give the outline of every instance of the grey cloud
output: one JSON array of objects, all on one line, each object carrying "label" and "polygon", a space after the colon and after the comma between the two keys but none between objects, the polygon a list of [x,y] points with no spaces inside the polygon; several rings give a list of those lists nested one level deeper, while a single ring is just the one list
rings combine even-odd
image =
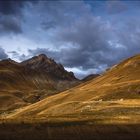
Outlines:
[{"label": "grey cloud", "polygon": [[[53,36],[52,42],[56,42],[58,43],[53,43],[56,48],[59,48],[57,52],[51,52],[48,50],[44,51],[48,54],[51,54],[52,57],[56,58],[63,64],[67,67],[81,67],[86,70],[87,69],[96,67],[98,69],[99,65],[104,65],[105,62],[108,66],[112,64],[108,64],[113,63],[115,60],[111,62],[111,58],[106,58],[106,60],[103,54],[113,50],[109,49],[109,45],[107,41],[110,35],[110,27],[108,27],[107,23],[101,20],[100,17],[94,17],[91,13],[90,9],[88,6],[81,2],[76,3],[79,7],[76,9],[71,7],[71,5],[70,4],[71,9],[70,10],[68,6],[67,8],[68,3],[64,2],[61,1],[61,3],[57,3],[53,6],[52,3],[47,3],[46,14],[48,11],[50,18],[47,23],[44,22],[42,26],[46,26],[46,31],[50,26],[50,28],[54,28],[55,27],[56,32]],[[66,46],[66,47],[60,50],[61,46],[57,46],[59,41],[60,43],[61,41],[61,45]],[[66,44],[72,44],[70,45],[75,47],[68,48],[70,47]],[[36,51],[40,52],[40,49],[37,49]],[[101,59],[97,60],[98,56],[99,58]],[[103,57],[102,60],[100,57]],[[84,15],[83,13],[82,11],[84,11]]]},{"label": "grey cloud", "polygon": [[0,47],[0,60],[5,59],[8,57],[8,56],[3,48]]},{"label": "grey cloud", "polygon": [[22,14],[22,9],[28,2],[29,4],[29,2],[34,4],[38,2],[40,0],[1,0],[0,3],[0,13],[2,13],[4,15],[15,15],[13,16],[17,15],[15,16],[20,15]]},{"label": "grey cloud", "polygon": [[[54,35],[52,40],[53,44],[57,49],[52,50],[43,48],[40,48],[29,50],[30,55],[36,55],[40,53],[44,53],[53,58],[61,63],[66,67],[73,68],[79,68],[83,70],[84,71],[86,71],[90,69],[95,69],[99,72],[103,70],[107,67],[111,66],[116,63],[120,60],[119,55],[117,55],[119,51],[122,51],[122,48],[117,49],[117,53],[115,48],[111,47],[108,41],[112,36],[113,28],[111,24],[105,21],[103,21],[101,17],[94,17],[89,10],[90,8],[85,7],[81,4],[82,5],[80,9],[84,9],[86,12],[82,15],[76,18],[71,16],[72,15],[65,17],[61,16],[61,20],[60,22],[64,22],[61,26],[59,26],[59,22],[52,18],[51,22],[56,24],[58,25],[53,24],[49,24],[54,26],[56,31]],[[59,7],[50,7],[53,8],[57,11],[58,9],[60,15],[63,15],[65,10],[64,9],[59,11]],[[60,16],[54,13],[52,11],[51,14],[55,17]],[[65,20],[66,19],[68,19],[69,23],[65,22]],[[48,26],[49,25],[44,22],[44,25]],[[61,47],[62,45],[66,47],[62,48]],[[115,52],[116,56],[113,56]],[[59,47],[59,42],[61,42]],[[66,8],[67,13],[68,9]],[[77,11],[75,11],[76,13],[77,15]],[[67,26],[64,25],[67,24]]]},{"label": "grey cloud", "polygon": [[22,33],[22,28],[21,23],[23,22],[24,18],[24,11],[23,11],[26,5],[27,7],[28,5],[28,3],[34,4],[38,2],[38,0],[35,1],[35,2],[31,0],[24,0],[26,1],[22,0],[3,0],[1,1],[0,2],[0,30],[1,32],[6,34],[8,32],[17,33],[15,34],[20,33]]},{"label": "grey cloud", "polygon": [[[95,72],[100,72],[124,59],[133,55],[138,51],[140,51],[138,47],[139,42],[138,33],[136,34],[137,29],[130,34],[126,34],[128,29],[128,33],[130,31],[130,27],[126,27],[125,32],[123,26],[121,27],[117,24],[115,27],[110,23],[103,21],[99,18],[91,17],[84,17],[79,20],[75,22],[68,28],[63,27],[60,31],[58,30],[56,34],[54,36],[54,42],[62,42],[60,46],[57,46],[57,50],[53,50],[42,48],[38,48],[33,50],[29,50],[30,55],[36,55],[42,53],[44,53],[53,58],[64,65],[65,67],[72,68],[78,68],[84,71],[88,71],[89,69],[93,69],[97,71]],[[136,36],[137,36],[137,40],[135,36],[135,44],[133,43],[131,35]],[[61,48],[62,43],[65,47]],[[118,30],[118,28],[122,29],[123,30]],[[128,44],[124,43],[128,41]],[[111,43],[108,42],[111,41]],[[116,40],[118,41],[113,41]],[[56,45],[55,43],[53,44]]]},{"label": "grey cloud", "polygon": [[[98,65],[104,64],[105,58],[107,56],[102,55],[102,61],[101,58],[101,54],[103,54],[111,50],[107,41],[109,36],[109,30],[111,30],[107,27],[106,23],[103,23],[100,19],[92,17],[84,17],[84,18],[80,20],[76,23],[72,25],[73,26],[66,29],[65,28],[61,31],[60,32],[57,39],[67,43],[75,44],[75,49],[68,50],[63,51],[64,53],[65,58],[63,59],[64,63],[65,64],[73,67],[76,66],[80,66],[84,68],[82,69],[87,69],[96,67],[97,68],[100,66]],[[109,64],[109,63],[106,59],[106,63]],[[100,58],[100,59],[96,59],[96,58]]]},{"label": "grey cloud", "polygon": [[[125,58],[129,57],[137,53],[140,49],[139,45],[140,43],[140,25],[140,21],[132,19],[130,21],[127,16],[123,17],[115,15],[116,20],[113,23],[112,15],[108,18],[100,16],[95,16],[91,10],[90,5],[86,4],[82,1],[39,1],[36,6],[35,4],[30,11],[34,13],[26,14],[31,18],[27,18],[29,25],[25,25],[30,27],[26,29],[30,29],[29,33],[29,37],[35,35],[35,41],[39,47],[39,42],[44,45],[41,49],[40,47],[33,49],[28,49],[29,55],[28,56],[12,53],[21,60],[41,53],[45,53],[48,57],[52,57],[58,62],[62,63],[65,67],[70,68],[76,68],[80,70],[85,73],[80,73],[80,75],[85,75],[86,71],[88,74],[93,71],[100,72],[109,67],[117,63],[121,60]],[[124,2],[120,1],[107,1],[107,9],[110,14],[115,14],[127,10],[127,7]],[[39,32],[38,27],[40,30],[40,24],[42,28],[41,32]],[[39,39],[36,37],[36,33],[40,34],[39,35]],[[52,43],[51,44],[51,49],[47,44]],[[43,37],[43,42],[40,41]],[[49,42],[44,41],[45,40],[49,40]],[[129,23],[125,22],[129,20]],[[31,25],[35,25],[32,28]],[[9,31],[14,31],[13,29]],[[46,42],[46,48],[45,49],[45,45]],[[31,16],[34,14],[35,16]]]},{"label": "grey cloud", "polygon": [[[92,69],[97,69],[97,71],[100,71],[107,67],[109,67],[117,63],[121,60],[125,58],[134,54],[139,50],[138,45],[139,41],[136,39],[139,35],[135,32],[133,28],[134,28],[136,24],[132,25],[128,24],[131,27],[127,27],[127,24],[121,25],[123,24],[118,22],[114,24],[113,22],[106,20],[101,17],[95,17],[92,13],[90,9],[89,5],[86,5],[81,1],[75,3],[69,2],[69,4],[65,1],[58,1],[54,3],[53,1],[49,1],[44,3],[41,2],[37,7],[42,10],[40,12],[44,15],[44,19],[42,23],[43,30],[45,29],[49,33],[48,29],[52,28],[56,31],[52,34],[51,39],[53,45],[55,46],[56,50],[51,49],[40,48],[29,50],[30,55],[35,55],[40,53],[44,53],[58,61],[62,63],[65,67],[74,68],[80,68],[85,71]],[[118,13],[127,10],[127,7],[125,3],[121,1],[107,1],[107,5],[108,11],[112,14]],[[132,40],[131,34],[135,35],[135,44]],[[109,43],[111,40],[112,44]],[[62,48],[62,46],[66,46]]]},{"label": "grey cloud", "polygon": [[74,1],[67,1],[59,0],[51,1],[47,0],[49,1],[39,1],[39,3],[36,7],[36,8],[41,15],[43,17],[44,17],[43,21],[41,23],[42,27],[47,29],[56,27],[61,27],[65,26],[68,27],[68,25],[72,24],[74,20],[80,17],[84,14],[86,14],[89,9],[89,7],[87,7],[83,1],[84,0]]},{"label": "grey cloud", "polygon": [[120,13],[126,11],[128,7],[127,7],[126,3],[120,0],[110,0],[106,2],[107,6],[108,7],[106,7],[109,14],[113,14]]},{"label": "grey cloud", "polygon": [[118,39],[120,43],[121,44],[126,47],[127,51],[127,52],[123,54],[124,58],[128,57],[132,55],[134,55],[140,52],[140,45],[139,47],[140,41],[140,20],[132,18],[132,20],[130,17],[129,21],[125,22],[123,27],[122,30],[118,30],[116,31],[118,38]]},{"label": "grey cloud", "polygon": [[27,56],[24,54],[20,55],[17,57],[20,58],[20,61],[23,61],[27,59]]},{"label": "grey cloud", "polygon": [[16,33],[21,33],[22,31],[19,19],[15,17],[11,16],[3,16],[1,17],[0,18],[0,32],[3,33],[11,32]]},{"label": "grey cloud", "polygon": [[19,0],[18,1],[12,0],[5,0],[7,1],[3,0],[5,1],[0,1],[0,13],[4,14],[5,15],[15,15],[21,13],[21,7],[23,6],[24,2],[25,1]]},{"label": "grey cloud", "polygon": [[20,21],[22,20],[22,15],[21,17],[22,12],[22,8],[24,4],[24,1],[20,0],[21,1],[10,0],[6,1],[8,0],[4,1],[0,1],[0,31],[3,36],[3,34],[12,33],[21,33],[22,31],[21,25]]},{"label": "grey cloud", "polygon": [[12,58],[15,58],[19,56],[19,53],[15,51],[11,51],[7,53],[13,54],[12,55]]}]

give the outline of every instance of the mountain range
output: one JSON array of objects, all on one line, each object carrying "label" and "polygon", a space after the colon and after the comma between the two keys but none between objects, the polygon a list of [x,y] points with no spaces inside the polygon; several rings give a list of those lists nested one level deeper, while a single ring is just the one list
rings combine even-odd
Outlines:
[{"label": "mountain range", "polygon": [[140,133],[140,124],[139,126],[140,118],[140,55],[136,55],[121,62],[108,69],[103,73],[99,75],[95,74],[90,75],[81,80],[77,79],[72,72],[66,71],[62,65],[57,63],[43,54],[41,54],[20,63],[14,61],[10,59],[0,61],[0,138],[6,140],[26,140],[30,139],[39,140],[72,140],[70,139],[77,140],[86,139],[90,140],[97,139],[106,140],[110,139],[123,140],[121,139],[128,140],[139,139]]},{"label": "mountain range", "polygon": [[67,89],[80,83],[80,81],[74,76],[73,72],[70,72],[66,71],[62,65],[57,63],[52,59],[43,54],[39,54],[41,55],[36,56],[25,61],[19,63],[14,61],[10,59],[7,59],[0,61],[0,111],[1,113],[8,110],[8,111],[27,105],[31,104],[51,95],[58,93]]},{"label": "mountain range", "polygon": [[139,103],[140,97],[140,54],[123,61],[117,65],[114,66],[99,76],[86,82],[84,82],[76,86],[58,94],[48,97],[36,103],[27,106],[13,112],[7,115],[8,118],[14,119],[21,118],[27,120],[34,118],[38,120],[46,119],[50,118],[54,118],[57,120],[70,121],[76,120],[78,121],[87,120],[92,122],[97,121],[107,123],[136,123],[140,121],[139,115],[140,113],[140,101]]}]

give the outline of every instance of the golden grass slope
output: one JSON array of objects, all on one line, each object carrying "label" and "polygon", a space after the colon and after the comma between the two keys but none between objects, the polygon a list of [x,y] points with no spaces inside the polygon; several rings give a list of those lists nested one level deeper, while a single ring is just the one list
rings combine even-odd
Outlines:
[{"label": "golden grass slope", "polygon": [[74,118],[78,120],[89,119],[100,119],[105,122],[127,122],[136,123],[140,122],[140,55],[137,55],[122,62],[118,65],[113,67],[102,75],[93,80],[89,81],[78,86],[63,92],[57,95],[52,96],[36,103],[20,109],[12,113],[7,116],[9,118],[24,118],[29,119],[33,117],[40,119],[52,117]]}]

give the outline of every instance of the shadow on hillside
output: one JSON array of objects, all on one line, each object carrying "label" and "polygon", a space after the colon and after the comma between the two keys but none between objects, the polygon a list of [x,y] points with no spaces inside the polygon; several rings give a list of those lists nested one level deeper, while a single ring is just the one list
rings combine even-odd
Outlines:
[{"label": "shadow on hillside", "polygon": [[110,125],[88,124],[68,124],[70,123],[63,124],[65,123],[60,124],[56,124],[38,123],[33,124],[25,123],[16,124],[10,123],[3,123],[1,124],[0,125],[0,140],[138,140],[140,137],[140,125]]}]

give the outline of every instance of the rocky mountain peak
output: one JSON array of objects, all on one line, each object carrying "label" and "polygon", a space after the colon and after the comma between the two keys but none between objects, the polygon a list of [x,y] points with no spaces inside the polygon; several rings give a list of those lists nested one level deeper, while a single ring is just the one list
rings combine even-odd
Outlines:
[{"label": "rocky mountain peak", "polygon": [[48,58],[45,54],[40,54],[40,55],[33,57],[32,58],[22,62],[21,65],[23,65],[32,69],[34,69],[40,71],[40,72],[49,74],[50,76],[58,79],[68,80],[72,80],[76,79],[73,73],[71,72],[66,71],[63,66],[64,65],[55,62],[52,58]]},{"label": "rocky mountain peak", "polygon": [[36,60],[41,61],[50,60],[50,58],[48,58],[45,54],[41,54],[39,55],[34,57]]},{"label": "rocky mountain peak", "polygon": [[38,57],[42,58],[46,58],[48,57],[44,54],[39,54]]}]

